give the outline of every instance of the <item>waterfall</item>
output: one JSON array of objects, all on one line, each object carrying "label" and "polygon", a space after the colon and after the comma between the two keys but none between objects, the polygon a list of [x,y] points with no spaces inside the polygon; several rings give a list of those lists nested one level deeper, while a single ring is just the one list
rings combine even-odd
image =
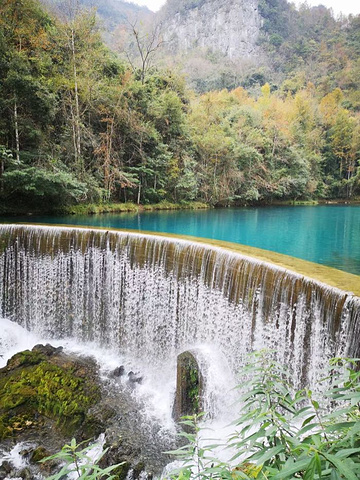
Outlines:
[{"label": "waterfall", "polygon": [[313,384],[317,373],[331,356],[360,356],[360,298],[282,268],[227,250],[181,239],[135,233],[62,227],[3,225],[0,229],[0,316],[10,319],[31,331],[47,337],[66,338],[71,337],[81,341],[89,341],[115,351],[119,351],[156,367],[175,359],[179,352],[205,345],[225,356],[233,372],[242,364],[247,353],[260,348],[274,349],[279,361],[291,368],[296,386],[308,383]]}]

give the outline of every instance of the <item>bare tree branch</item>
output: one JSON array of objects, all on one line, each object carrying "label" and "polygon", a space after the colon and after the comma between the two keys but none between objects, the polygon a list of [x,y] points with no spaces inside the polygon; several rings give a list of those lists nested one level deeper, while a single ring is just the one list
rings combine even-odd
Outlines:
[{"label": "bare tree branch", "polygon": [[[161,24],[155,25],[150,32],[141,33],[140,29],[137,25],[137,21],[132,22],[128,19],[125,19],[130,31],[131,35],[133,38],[138,58],[140,61],[140,73],[141,83],[144,84],[146,75],[151,66],[151,62],[153,59],[155,54],[165,42],[161,38]],[[135,62],[131,59],[130,52],[125,52],[127,58],[133,70],[136,71]]]}]

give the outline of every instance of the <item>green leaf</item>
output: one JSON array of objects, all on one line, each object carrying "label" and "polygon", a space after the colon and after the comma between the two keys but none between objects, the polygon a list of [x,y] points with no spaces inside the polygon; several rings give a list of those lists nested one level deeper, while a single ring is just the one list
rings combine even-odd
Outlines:
[{"label": "green leaf", "polygon": [[328,454],[324,452],[320,453],[337,469],[340,474],[344,476],[347,480],[358,480],[358,478],[348,465],[344,462],[334,455]]},{"label": "green leaf", "polygon": [[312,399],[311,402],[315,409],[318,410],[319,408],[319,403],[315,400]]},{"label": "green leaf", "polygon": [[307,432],[315,428],[317,428],[320,426],[316,423],[310,423],[312,424],[307,424],[305,427],[298,431],[297,435],[300,437],[304,435]]},{"label": "green leaf", "polygon": [[305,422],[302,423],[302,427],[304,427],[311,422],[312,419],[315,418],[316,415],[314,415],[316,414],[312,415],[303,421]]},{"label": "green leaf", "polygon": [[316,468],[316,471],[320,479],[321,479],[322,475],[322,469],[321,460],[318,453],[316,451],[314,455],[314,456]]},{"label": "green leaf", "polygon": [[298,461],[289,466],[285,468],[281,469],[279,473],[272,477],[271,476],[272,480],[284,480],[292,475],[297,472],[302,471],[306,469],[309,463],[309,459]]},{"label": "green leaf", "polygon": [[[311,407],[307,406],[303,408],[298,411],[294,414],[293,418],[297,418],[299,416],[303,415],[304,413],[310,411],[308,410],[312,410]],[[301,399],[303,400],[306,398]]]},{"label": "green leaf", "polygon": [[265,449],[265,451],[258,452],[255,454],[249,457],[250,460],[255,460],[258,465],[264,464],[265,462],[279,454],[280,452],[284,451],[284,445],[280,445],[269,449]]},{"label": "green leaf", "polygon": [[338,458],[346,458],[356,453],[360,452],[360,448],[352,448],[350,449],[343,449],[337,452],[335,455]]},{"label": "green leaf", "polygon": [[303,480],[313,480],[314,478],[317,465],[316,464],[316,460],[315,456],[314,456],[308,465],[303,476]]},{"label": "green leaf", "polygon": [[335,469],[332,469],[330,475],[330,480],[341,480],[341,478],[338,473]]},{"label": "green leaf", "polygon": [[343,423],[338,423],[326,426],[324,430],[328,433],[345,429],[348,429],[352,427],[357,423],[355,422],[341,422]]}]

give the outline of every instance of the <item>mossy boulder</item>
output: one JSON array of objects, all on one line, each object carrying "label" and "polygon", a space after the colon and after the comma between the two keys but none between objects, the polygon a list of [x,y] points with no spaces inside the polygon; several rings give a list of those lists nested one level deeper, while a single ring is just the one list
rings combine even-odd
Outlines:
[{"label": "mossy boulder", "polygon": [[187,351],[180,354],[177,358],[177,380],[175,398],[173,409],[173,418],[178,422],[182,416],[197,414],[201,412],[202,408],[203,380],[202,375],[197,360],[191,352]]},{"label": "mossy boulder", "polygon": [[100,399],[100,389],[95,380],[96,367],[93,362],[86,361],[63,354],[61,349],[56,349],[50,346],[37,346],[31,351],[23,351],[13,356],[4,368],[0,369],[0,440],[10,437],[16,438],[27,430],[41,429],[50,423],[53,428],[66,437],[76,434],[97,435],[101,430],[98,420],[93,418],[89,413],[90,408]]},{"label": "mossy boulder", "polygon": [[[59,471],[56,461],[52,460],[41,463],[42,459],[59,451],[75,437],[78,443],[89,440],[96,440],[100,433],[104,433],[106,440],[106,452],[100,462],[102,468],[121,463],[116,472],[116,480],[125,480],[130,470],[134,480],[142,477],[142,472],[146,471],[149,479],[153,474],[160,474],[164,466],[170,459],[164,451],[176,448],[176,438],[171,445],[169,438],[163,434],[162,424],[143,425],[143,416],[139,414],[139,403],[133,395],[134,385],[129,382],[122,383],[117,377],[100,375],[97,364],[90,358],[81,358],[67,354],[49,345],[37,345],[33,350],[21,352],[12,357],[4,368],[0,370],[0,441],[4,450],[9,451],[15,443],[24,442],[31,446],[21,455],[29,461],[29,467],[34,474],[41,473],[45,478]],[[12,478],[21,475],[15,466],[10,465]]]}]

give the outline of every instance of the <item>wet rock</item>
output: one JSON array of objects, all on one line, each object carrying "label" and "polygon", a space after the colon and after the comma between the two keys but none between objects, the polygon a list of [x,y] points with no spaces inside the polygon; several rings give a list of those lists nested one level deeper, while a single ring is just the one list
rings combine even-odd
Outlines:
[{"label": "wet rock", "polygon": [[138,375],[140,374],[130,371],[128,374],[128,381],[133,384],[136,383],[141,384],[143,379],[144,378]]},{"label": "wet rock", "polygon": [[29,351],[30,350],[26,350],[16,354],[8,360],[6,367],[0,370],[0,372],[9,371],[13,370],[19,367],[25,367],[39,364],[45,358],[42,354]]},{"label": "wet rock", "polygon": [[37,463],[44,459],[45,458],[51,455],[51,454],[45,447],[41,446],[39,446],[30,452],[29,458],[29,462],[32,463]]},{"label": "wet rock", "polygon": [[203,379],[196,359],[192,353],[187,351],[179,355],[177,359],[177,377],[175,398],[173,410],[173,418],[177,421],[183,416],[198,414],[202,409],[202,401]]},{"label": "wet rock", "polygon": [[125,373],[125,368],[124,366],[120,366],[116,368],[115,368],[113,372],[112,371],[112,376],[115,377],[120,377],[124,375]]},{"label": "wet rock", "polygon": [[90,361],[88,365],[62,353],[61,349],[55,349],[49,345],[36,347],[31,351],[20,352],[10,359],[6,367],[0,370],[0,439],[10,438],[21,439],[31,433],[39,432],[40,436],[45,427],[52,432],[52,436],[58,435],[64,439],[72,435],[76,432],[81,434],[84,429],[87,435],[98,433],[99,427],[92,433],[88,428],[91,422],[87,414],[89,408],[100,399],[100,389],[95,380],[94,373],[94,366]]},{"label": "wet rock", "polygon": [[[133,477],[136,478],[140,478],[142,473],[146,472],[146,468],[143,462],[139,462],[139,463],[133,466]],[[149,474],[148,473],[147,478],[148,480],[153,477],[151,476],[153,475]]]},{"label": "wet rock", "polygon": [[33,478],[33,476],[29,468],[24,468],[19,472],[19,476],[24,480],[32,480]]},{"label": "wet rock", "polygon": [[[10,451],[16,441],[35,445],[26,452],[29,468],[35,479],[35,474],[40,472],[45,478],[59,471],[58,462],[53,460],[42,463],[41,460],[60,451],[64,444],[69,443],[74,436],[78,443],[96,439],[100,433],[105,433],[107,451],[101,460],[103,467],[121,463],[118,468],[118,480],[124,480],[130,471],[134,480],[146,470],[148,479],[153,473],[159,476],[165,464],[170,461],[169,456],[161,453],[176,448],[175,437],[168,438],[164,434],[163,425],[155,423],[149,424],[139,411],[142,407],[136,397],[129,392],[129,386],[142,382],[139,373],[130,372],[126,384],[105,379],[100,376],[98,367],[92,358],[78,358],[46,345],[37,347],[32,351],[20,352],[11,359],[6,367],[0,370],[0,440],[6,451]],[[11,471],[11,475],[19,477],[20,472]],[[4,473],[0,480],[9,476],[3,469]],[[22,472],[26,479],[27,472]]]},{"label": "wet rock", "polygon": [[31,453],[31,449],[25,449],[23,450],[22,450],[19,452],[21,456],[26,458],[29,457],[30,453]]},{"label": "wet rock", "polygon": [[30,454],[28,459],[30,466],[35,466],[41,473],[44,477],[46,477],[57,472],[61,463],[59,460],[52,459],[54,460],[48,460],[45,462],[41,462],[46,458],[56,452],[51,452],[43,446],[39,446],[33,449]]},{"label": "wet rock", "polygon": [[105,455],[101,459],[99,464],[101,468],[106,468],[110,466],[119,465],[113,470],[112,474],[114,474],[118,480],[125,480],[131,468],[131,464],[128,460],[126,456],[119,449],[119,445],[115,444],[107,447],[108,449]]},{"label": "wet rock", "polygon": [[37,352],[47,356],[50,357],[50,356],[58,354],[63,351],[63,347],[53,347],[52,345],[48,344],[44,345],[40,344],[33,346],[32,352]]},{"label": "wet rock", "polygon": [[2,461],[2,463],[0,466],[0,479],[4,479],[12,470],[12,466],[11,465],[8,461],[4,460],[6,461]]}]

